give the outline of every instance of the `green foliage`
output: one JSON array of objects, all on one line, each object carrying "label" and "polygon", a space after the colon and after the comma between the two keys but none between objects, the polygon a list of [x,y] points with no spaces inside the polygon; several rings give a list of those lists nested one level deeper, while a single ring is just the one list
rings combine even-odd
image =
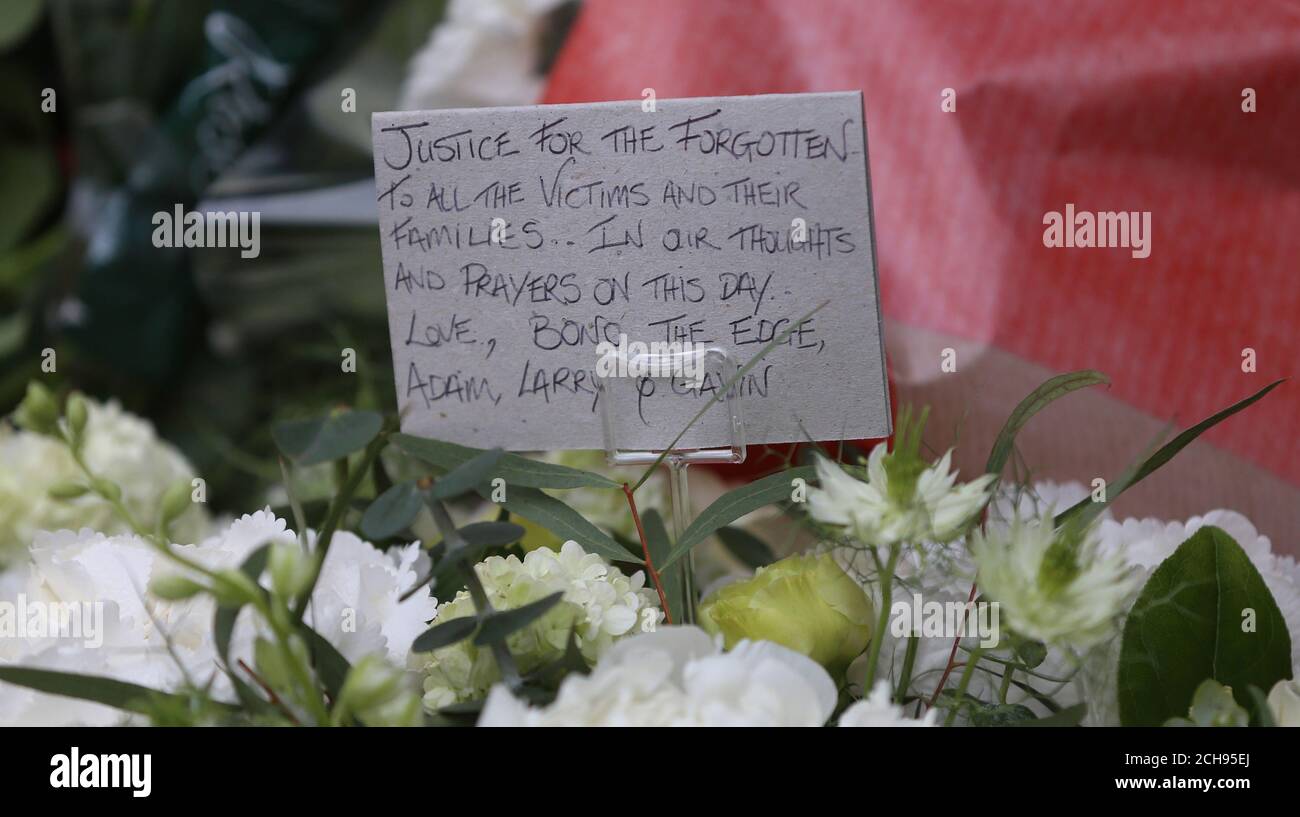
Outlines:
[{"label": "green foliage", "polygon": [[1085,525],[1095,519],[1126,490],[1139,482],[1169,462],[1184,448],[1206,431],[1235,414],[1256,403],[1284,381],[1279,379],[1250,396],[1224,409],[1181,433],[1144,460],[1135,468],[1108,484],[1105,502],[1095,502],[1089,497],[1056,516],[1056,525],[1061,525],[1077,515]]},{"label": "green foliage", "polygon": [[720,528],[755,510],[775,503],[789,500],[792,492],[792,481],[796,479],[815,480],[815,470],[814,466],[801,466],[773,474],[728,492],[711,504],[688,526],[664,563],[655,565],[661,571],[675,563],[693,547],[706,539]]},{"label": "green foliage", "polygon": [[728,526],[722,526],[715,533],[718,538],[728,552],[747,566],[754,569],[772,563],[776,558],[768,545],[756,536],[743,528]]},{"label": "green foliage", "polygon": [[367,446],[379,433],[384,420],[379,413],[371,411],[349,411],[345,410],[318,417],[280,422],[272,427],[272,434],[280,450],[298,465],[303,467],[341,459]]},{"label": "green foliage", "polygon": [[[618,489],[620,485],[605,477],[595,473],[556,464],[543,462],[512,454],[501,454],[496,461],[493,474],[505,480],[510,490],[519,487],[554,489],[595,488]],[[438,440],[425,439],[398,432],[390,438],[394,445],[411,456],[446,473],[488,453],[484,450]]]},{"label": "green foliage", "polygon": [[1110,381],[1105,375],[1094,370],[1081,370],[1051,377],[1023,399],[1010,414],[994,443],[985,468],[985,473],[1000,475],[1011,455],[1017,435],[1030,419],[1052,402],[1076,390],[1093,385],[1104,384],[1109,385]]},{"label": "green foliage", "polygon": [[1284,619],[1265,583],[1240,546],[1222,530],[1209,525],[1197,531],[1155,570],[1138,597],[1124,628],[1119,661],[1118,694],[1121,720],[1124,725],[1158,726],[1173,718],[1185,717],[1199,686],[1208,678],[1231,688],[1239,705],[1250,706],[1249,688],[1270,689],[1277,681],[1291,676],[1291,639]]}]

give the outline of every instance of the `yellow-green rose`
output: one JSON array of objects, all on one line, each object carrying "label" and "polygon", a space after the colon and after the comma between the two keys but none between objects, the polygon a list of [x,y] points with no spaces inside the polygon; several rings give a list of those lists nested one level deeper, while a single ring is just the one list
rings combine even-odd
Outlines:
[{"label": "yellow-green rose", "polygon": [[860,586],[839,567],[829,554],[791,556],[759,569],[752,579],[723,587],[699,610],[699,623],[710,633],[722,633],[727,649],[743,639],[772,641],[807,655],[838,676],[864,651],[871,638],[873,614],[871,601]]}]

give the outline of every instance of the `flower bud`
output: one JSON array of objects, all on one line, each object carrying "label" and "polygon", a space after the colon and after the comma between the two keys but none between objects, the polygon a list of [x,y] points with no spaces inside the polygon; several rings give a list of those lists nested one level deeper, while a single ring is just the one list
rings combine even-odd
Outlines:
[{"label": "flower bud", "polygon": [[308,589],[313,578],[314,568],[313,560],[296,544],[277,543],[271,546],[268,565],[273,590],[277,596],[286,599],[291,599]]},{"label": "flower bud", "polygon": [[184,576],[176,574],[165,574],[156,577],[149,583],[149,591],[158,598],[169,601],[178,601],[187,599],[205,590],[204,586]]},{"label": "flower bud", "polygon": [[186,480],[180,480],[171,485],[164,494],[160,503],[159,512],[161,522],[165,525],[179,517],[188,510],[191,504],[191,483]]},{"label": "flower bud", "polygon": [[238,606],[252,602],[256,599],[260,591],[255,582],[244,573],[239,570],[227,569],[217,573],[217,579],[212,590],[219,604],[225,606]]},{"label": "flower bud", "polygon": [[54,484],[48,490],[48,494],[51,498],[61,500],[69,500],[77,498],[84,495],[89,492],[90,488],[83,484],[72,481],[62,481]]},{"label": "flower bud", "polygon": [[257,637],[254,647],[254,659],[258,674],[262,680],[273,688],[284,690],[290,688],[291,684],[292,673],[282,654],[277,648],[275,644],[263,637]]},{"label": "flower bud", "polygon": [[43,384],[33,381],[28,384],[26,395],[14,414],[14,418],[18,425],[31,432],[48,435],[53,434],[56,429],[59,416],[59,410],[53,394]]},{"label": "flower bud", "polygon": [[121,489],[115,482],[101,477],[96,477],[91,484],[91,488],[98,494],[105,499],[111,502],[118,502],[121,498]]},{"label": "flower bud", "polygon": [[69,427],[75,438],[80,437],[84,431],[88,420],[88,408],[85,398],[79,393],[74,393],[69,396],[66,406],[66,415]]},{"label": "flower bud", "polygon": [[838,566],[829,554],[792,556],[759,569],[752,579],[723,587],[699,611],[699,623],[708,633],[722,634],[728,649],[743,639],[772,641],[804,654],[826,667],[833,674],[841,674],[866,647],[872,635],[872,603],[862,588]]},{"label": "flower bud", "polygon": [[368,726],[418,726],[422,718],[420,698],[409,686],[403,672],[378,655],[372,654],[362,657],[351,669],[340,692],[339,704]]}]

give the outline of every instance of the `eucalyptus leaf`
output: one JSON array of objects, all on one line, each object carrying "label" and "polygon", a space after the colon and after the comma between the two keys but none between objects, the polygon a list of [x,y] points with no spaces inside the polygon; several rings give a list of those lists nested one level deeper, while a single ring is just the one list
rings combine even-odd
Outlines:
[{"label": "eucalyptus leaf", "polygon": [[513,609],[493,612],[482,617],[480,627],[474,638],[474,644],[482,646],[503,640],[512,633],[525,627],[540,618],[562,601],[564,595],[563,591],[558,591],[539,600]]},{"label": "eucalyptus leaf", "polygon": [[468,545],[483,548],[504,547],[520,540],[526,534],[526,530],[521,526],[510,522],[490,521],[472,523],[459,529],[459,533]]},{"label": "eucalyptus leaf", "polygon": [[[509,490],[519,486],[531,488],[566,489],[582,487],[620,489],[621,485],[599,474],[506,453],[496,463],[496,474],[505,479]],[[392,443],[408,454],[447,473],[485,453],[484,449],[473,448],[438,440],[427,439],[400,433],[391,437]]]},{"label": "eucalyptus leaf", "polygon": [[[136,684],[105,677],[19,666],[0,666],[0,682],[6,682],[45,693],[78,699],[101,704],[137,714],[148,714],[150,710],[146,705],[149,699],[161,697],[188,705],[188,700],[185,696],[156,690]],[[215,702],[221,709],[234,709],[228,705]]]},{"label": "eucalyptus leaf", "polygon": [[504,452],[499,447],[484,452],[462,463],[437,480],[431,492],[432,498],[445,500],[454,498],[474,490],[480,485],[487,482],[492,478],[500,476],[497,466]]},{"label": "eucalyptus leaf", "polygon": [[379,413],[371,411],[341,411],[322,417],[278,422],[272,428],[272,437],[281,451],[299,466],[308,466],[340,459],[366,447],[380,432],[384,420]]},{"label": "eucalyptus leaf", "polygon": [[793,479],[815,480],[815,468],[811,466],[801,466],[773,474],[731,491],[719,498],[704,510],[684,532],[664,564],[655,566],[661,571],[674,564],[692,548],[707,538],[720,528],[759,508],[791,498],[792,489],[791,483]]},{"label": "eucalyptus leaf", "polygon": [[1094,370],[1083,370],[1063,374],[1050,378],[1023,399],[1010,414],[993,445],[984,472],[1000,475],[1011,454],[1016,436],[1032,417],[1052,402],[1076,390],[1099,384],[1109,384],[1110,380],[1103,374]]},{"label": "eucalyptus leaf", "polygon": [[458,617],[437,624],[417,637],[412,644],[410,651],[414,653],[422,653],[429,652],[452,645],[468,638],[476,631],[479,625],[479,620],[473,616]]},{"label": "eucalyptus leaf", "polygon": [[360,524],[361,532],[369,539],[376,542],[390,538],[409,527],[423,506],[423,497],[414,482],[402,482],[392,486],[377,497],[364,512]]},{"label": "eucalyptus leaf", "polygon": [[[608,559],[642,563],[643,559],[631,555],[606,533],[559,500],[537,489],[513,486],[508,489],[506,500],[502,503],[512,514],[520,516],[545,528],[564,540],[571,539],[577,541],[586,551],[598,553]],[[480,489],[480,493],[486,496],[486,492]]]},{"label": "eucalyptus leaf", "polygon": [[1291,640],[1285,621],[1265,583],[1238,543],[1218,527],[1208,526],[1198,530],[1155,570],[1140,594],[1126,622],[1121,643],[1118,678],[1118,702],[1123,725],[1158,726],[1173,718],[1186,718],[1197,688],[1208,678],[1232,689],[1234,697],[1243,707],[1250,708],[1249,688],[1271,689],[1274,683],[1291,675]]},{"label": "eucalyptus leaf", "polygon": [[716,535],[726,549],[730,553],[748,567],[755,569],[771,564],[776,558],[769,546],[755,535],[741,528],[727,526],[723,526],[716,531]]}]

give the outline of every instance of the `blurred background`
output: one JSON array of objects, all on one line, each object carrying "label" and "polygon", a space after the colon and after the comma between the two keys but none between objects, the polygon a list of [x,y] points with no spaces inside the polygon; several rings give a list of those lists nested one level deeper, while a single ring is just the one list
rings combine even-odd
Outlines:
[{"label": "blurred background", "polygon": [[[178,445],[207,479],[214,508],[242,512],[258,506],[278,479],[269,421],[341,404],[391,410],[394,404],[370,155],[371,111],[639,98],[648,87],[660,97],[860,89],[865,92],[882,295],[895,400],[934,406],[928,442],[938,450],[960,443],[957,462],[968,475],[978,469],[999,426],[1019,399],[1052,373],[1087,366],[1110,374],[1113,387],[1064,400],[1022,433],[1019,465],[1025,475],[1059,481],[1115,477],[1171,425],[1185,427],[1297,369],[1300,307],[1300,4],[1293,2],[1005,2],[558,0],[5,0],[0,15],[0,413],[12,410],[32,377],[120,401]],[[1121,499],[1118,514],[1182,518],[1224,506],[1243,512],[1286,553],[1300,547],[1300,383],[1290,382]],[[1154,228],[1152,256],[1138,260],[1124,250],[1048,250],[1042,243],[1042,215],[1069,202],[1084,210],[1150,210]],[[235,249],[160,250],[151,246],[151,216],[180,202],[188,208],[261,211],[261,254],[246,260]],[[357,376],[335,377],[344,347],[358,352]],[[946,349],[957,352],[957,372],[939,368]],[[45,349],[57,351],[56,371],[41,371]],[[761,454],[735,477],[771,465]],[[950,90],[956,110],[940,108]]]}]

